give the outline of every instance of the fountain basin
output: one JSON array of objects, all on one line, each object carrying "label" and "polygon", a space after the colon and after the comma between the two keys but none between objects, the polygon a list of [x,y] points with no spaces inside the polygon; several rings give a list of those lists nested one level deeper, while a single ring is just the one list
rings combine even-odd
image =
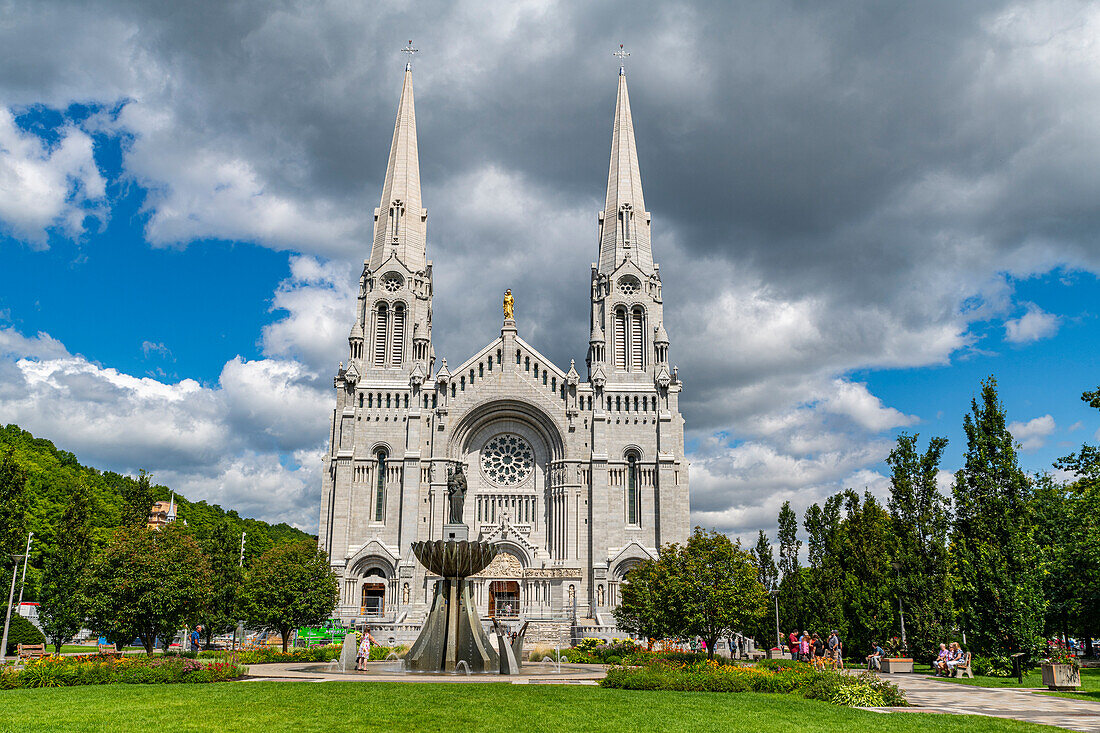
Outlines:
[{"label": "fountain basin", "polygon": [[479,572],[488,566],[499,550],[495,544],[477,541],[433,540],[435,541],[421,541],[412,543],[412,550],[418,561],[432,573],[447,578],[464,578]]}]

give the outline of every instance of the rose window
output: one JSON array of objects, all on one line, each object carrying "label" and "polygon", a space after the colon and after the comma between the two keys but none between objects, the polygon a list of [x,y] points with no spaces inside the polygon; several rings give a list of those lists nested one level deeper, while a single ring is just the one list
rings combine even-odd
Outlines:
[{"label": "rose window", "polygon": [[635,278],[631,276],[625,276],[619,280],[618,285],[621,292],[628,296],[633,295],[640,290],[640,282]]},{"label": "rose window", "polygon": [[391,273],[382,278],[381,283],[384,290],[391,293],[399,290],[403,284],[403,280],[401,276],[394,273]]},{"label": "rose window", "polygon": [[487,442],[481,452],[481,463],[482,471],[486,477],[498,485],[513,486],[523,483],[532,472],[534,464],[534,455],[530,444],[520,436],[506,433],[495,436]]}]

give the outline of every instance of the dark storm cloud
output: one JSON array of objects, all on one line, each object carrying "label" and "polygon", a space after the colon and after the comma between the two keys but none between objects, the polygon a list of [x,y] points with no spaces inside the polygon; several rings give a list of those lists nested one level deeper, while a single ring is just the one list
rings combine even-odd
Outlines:
[{"label": "dark storm cloud", "polygon": [[[633,115],[674,360],[681,368],[688,427],[701,443],[693,472],[707,522],[735,532],[752,526],[784,491],[816,496],[839,482],[875,482],[869,467],[883,454],[882,431],[912,422],[845,378],[852,370],[942,364],[976,343],[970,324],[1009,313],[1014,280],[1060,266],[1099,269],[1100,65],[1094,40],[1100,30],[1096,5],[1069,2],[603,3],[152,3],[134,2],[5,4],[1,40],[12,62],[0,66],[0,103],[63,106],[75,100],[125,104],[123,113],[104,125],[135,135],[125,163],[127,175],[151,190],[149,238],[157,247],[207,237],[246,239],[332,259],[324,290],[295,280],[289,318],[266,337],[270,353],[307,362],[318,385],[329,379],[316,343],[306,344],[311,314],[324,321],[334,367],[350,320],[333,315],[357,278],[382,182],[408,38],[421,50],[414,60],[421,171],[435,278],[435,350],[454,367],[499,332],[503,288],[516,291],[521,334],[564,369],[574,357],[582,373],[588,334],[588,268],[596,253],[596,214],[603,204],[617,68],[610,51],[625,42]],[[716,431],[735,439],[706,442]],[[282,434],[279,444],[305,444]]]}]

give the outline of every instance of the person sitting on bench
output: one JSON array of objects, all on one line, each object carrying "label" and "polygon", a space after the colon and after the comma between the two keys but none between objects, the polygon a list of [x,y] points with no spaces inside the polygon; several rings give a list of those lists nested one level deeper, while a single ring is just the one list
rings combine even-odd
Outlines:
[{"label": "person sitting on bench", "polygon": [[872,641],[872,652],[866,656],[867,668],[869,670],[881,670],[881,660],[884,655],[884,651],[876,642]]}]

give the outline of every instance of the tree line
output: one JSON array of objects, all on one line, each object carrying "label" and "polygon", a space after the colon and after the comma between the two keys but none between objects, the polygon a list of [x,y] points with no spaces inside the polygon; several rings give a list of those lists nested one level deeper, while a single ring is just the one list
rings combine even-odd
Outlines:
[{"label": "tree line", "polygon": [[[872,494],[846,490],[806,509],[800,524],[788,501],[778,514],[778,564],[768,537],[761,531],[751,552],[761,584],[778,590],[781,631],[839,629],[853,650],[899,635],[903,615],[909,652],[920,658],[932,658],[941,641],[965,641],[976,654],[1003,659],[1020,652],[1035,660],[1046,650],[1046,638],[1083,637],[1086,654],[1093,654],[1091,638],[1100,628],[1100,451],[1088,445],[1056,462],[1062,481],[1047,473],[1031,476],[1019,467],[1017,451],[993,377],[984,381],[962,423],[967,443],[962,467],[955,472],[949,495],[939,489],[940,464],[948,440],[936,436],[921,447],[918,435],[901,434],[886,461],[891,471],[889,497],[884,507]],[[754,629],[758,639],[774,639],[774,623],[760,622]],[[1081,399],[1100,409],[1100,392],[1085,392]],[[807,566],[800,564],[804,536]]]},{"label": "tree line", "polygon": [[241,517],[220,507],[176,497],[179,520],[159,530],[146,527],[154,501],[169,499],[169,489],[155,484],[144,470],[134,478],[81,466],[72,455],[11,425],[0,430],[0,547],[8,574],[13,570],[12,555],[23,553],[28,531],[35,532],[23,600],[39,601],[40,622],[47,637],[58,648],[85,627],[115,642],[128,643],[139,637],[150,653],[157,638],[167,644],[179,627],[203,625],[207,638],[233,630],[240,621],[281,632],[285,644],[291,629],[327,618],[336,604],[337,582],[312,536],[284,524],[274,525]]},{"label": "tree line", "polygon": [[[621,629],[646,637],[703,637],[712,653],[715,639],[743,631],[769,646],[779,642],[766,593],[777,598],[780,632],[839,630],[847,650],[855,653],[900,634],[903,617],[908,653],[924,660],[933,657],[940,642],[961,641],[973,651],[1007,666],[1010,655],[1022,653],[1032,662],[1046,651],[1046,638],[1083,638],[1087,655],[1093,654],[1092,637],[1100,628],[1100,449],[1087,445],[1054,463],[1062,480],[1047,472],[1033,477],[1022,470],[993,376],[984,381],[962,422],[967,442],[963,465],[954,475],[949,495],[940,490],[941,462],[948,440],[935,436],[922,446],[917,435],[901,434],[886,460],[891,472],[889,494],[885,505],[869,492],[842,491],[806,509],[801,522],[787,501],[778,512],[777,549],[763,530],[748,551],[723,535],[696,530],[685,546],[667,545],[626,574],[616,618]],[[1100,410],[1100,389],[1082,394],[1083,401]]]}]

